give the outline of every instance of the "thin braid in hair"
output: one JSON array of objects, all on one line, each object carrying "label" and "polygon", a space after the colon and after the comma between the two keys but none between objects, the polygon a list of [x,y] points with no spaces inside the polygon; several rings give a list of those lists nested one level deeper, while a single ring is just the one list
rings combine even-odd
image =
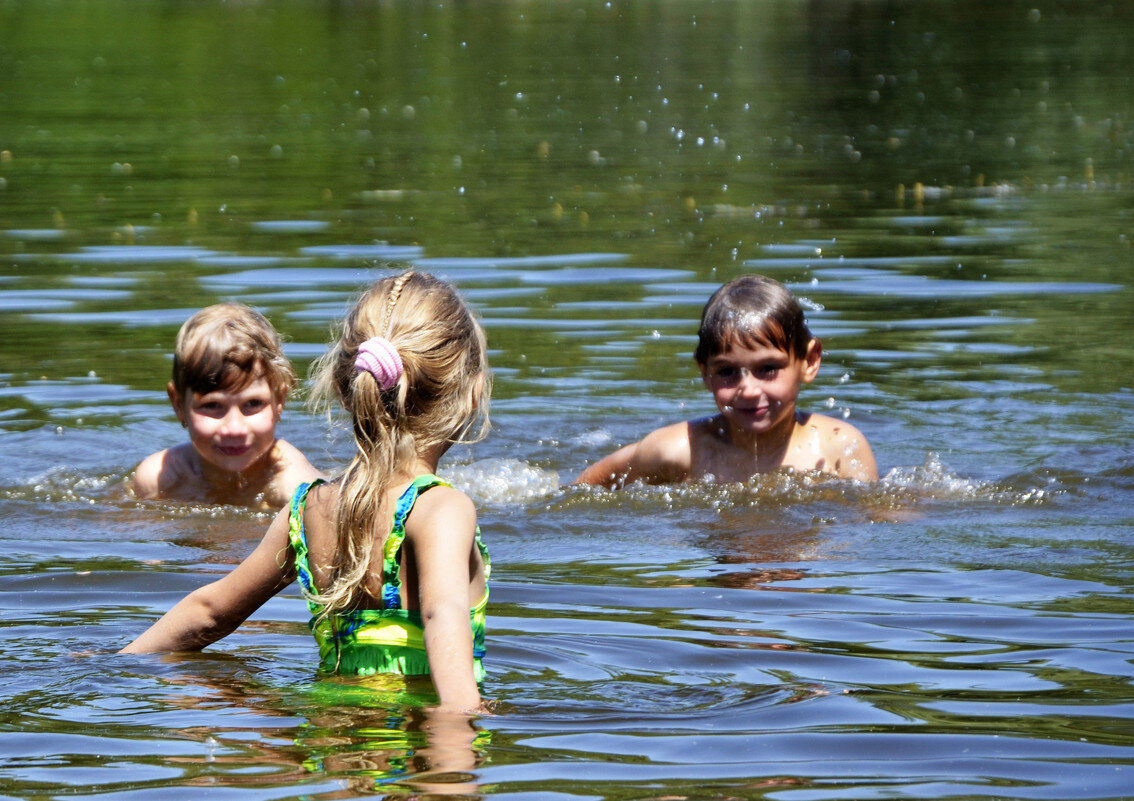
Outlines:
[{"label": "thin braid in hair", "polygon": [[379,329],[384,332],[389,332],[394,309],[399,299],[405,285],[414,273],[414,270],[407,270],[396,279],[390,291]]},{"label": "thin braid in hair", "polygon": [[[369,601],[372,558],[380,553],[392,521],[393,509],[386,509],[386,492],[399,465],[413,465],[413,457],[435,447],[466,440],[469,427],[479,419],[482,429],[470,439],[482,437],[487,424],[487,365],[483,329],[452,286],[430,275],[409,270],[382,278],[361,296],[342,324],[338,342],[318,362],[317,396],[326,402],[336,398],[352,418],[356,451],[349,465],[342,471],[333,519],[335,548],[327,586],[310,597],[323,606],[322,618],[356,606],[381,608],[382,600]],[[395,338],[408,372],[396,391],[381,393],[369,378],[359,381],[354,363],[358,341],[377,336]],[[399,306],[401,294],[410,295],[404,306]]]}]

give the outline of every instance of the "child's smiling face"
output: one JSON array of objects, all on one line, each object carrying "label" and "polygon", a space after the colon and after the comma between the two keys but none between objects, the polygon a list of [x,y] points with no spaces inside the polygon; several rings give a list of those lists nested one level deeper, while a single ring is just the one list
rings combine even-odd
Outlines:
[{"label": "child's smiling face", "polygon": [[284,405],[276,399],[266,378],[262,376],[239,390],[217,390],[203,394],[189,391],[181,404],[174,404],[178,417],[188,430],[192,445],[203,461],[214,467],[233,474],[242,473],[259,464],[270,452],[275,442],[275,429]]},{"label": "child's smiling face", "polygon": [[808,345],[807,354],[801,359],[773,346],[733,341],[725,351],[710,357],[701,367],[702,377],[717,406],[733,433],[749,437],[757,437],[772,431],[794,419],[797,398],[802,384],[811,382],[817,374],[821,358],[821,345],[814,338]]}]

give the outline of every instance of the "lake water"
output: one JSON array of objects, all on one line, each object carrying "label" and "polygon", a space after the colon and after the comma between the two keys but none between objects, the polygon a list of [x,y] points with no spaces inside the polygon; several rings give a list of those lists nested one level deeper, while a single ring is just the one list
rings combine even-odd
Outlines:
[{"label": "lake water", "polygon": [[[0,3],[0,488],[6,514],[0,537],[0,798],[320,798],[447,793],[520,799],[1134,799],[1134,537],[1134,278],[1134,90],[1134,14],[1129,4],[766,2],[251,3],[6,0]],[[498,712],[469,724],[424,713],[416,686],[356,687],[319,676],[303,604],[292,587],[220,644],[195,657],[123,657],[112,654],[190,589],[232,568],[259,539],[269,516],[244,510],[133,502],[122,485],[142,456],[183,438],[164,397],[174,333],[191,311],[224,298],[255,304],[276,323],[301,374],[362,283],[411,265],[452,279],[485,321],[495,378],[491,438],[449,454],[442,471],[474,497],[494,562],[485,690]],[[803,297],[826,358],[802,406],[847,418],[870,438],[884,478],[874,486],[772,474],[742,485],[579,490],[568,483],[590,461],[662,424],[712,410],[691,358],[699,311],[715,286],[745,271],[772,275]],[[349,441],[293,399],[280,432],[327,471],[343,465]]]}]

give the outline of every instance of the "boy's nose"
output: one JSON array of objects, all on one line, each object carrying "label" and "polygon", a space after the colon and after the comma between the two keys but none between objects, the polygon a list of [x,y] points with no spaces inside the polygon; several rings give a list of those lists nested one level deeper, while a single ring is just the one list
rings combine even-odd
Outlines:
[{"label": "boy's nose", "polygon": [[738,387],[738,392],[743,395],[749,397],[759,395],[762,390],[761,384],[756,378],[746,371],[742,375]]},{"label": "boy's nose", "polygon": [[222,436],[234,436],[243,435],[247,428],[245,419],[239,408],[234,408],[227,413],[221,421],[220,432]]}]

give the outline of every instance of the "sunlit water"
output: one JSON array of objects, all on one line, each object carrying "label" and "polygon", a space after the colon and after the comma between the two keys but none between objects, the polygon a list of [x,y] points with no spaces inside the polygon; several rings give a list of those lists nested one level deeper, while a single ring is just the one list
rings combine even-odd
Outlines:
[{"label": "sunlit water", "polygon": [[[1116,5],[1070,11],[1054,4],[524,3],[479,6],[52,3],[0,4],[0,494],[6,510],[0,548],[0,796],[327,798],[437,791],[521,798],[964,798],[1115,799],[1132,797],[1134,606],[1130,599],[1134,494],[1132,358],[1130,10]],[[270,516],[229,508],[134,502],[122,486],[140,458],[183,437],[164,398],[174,332],[194,309],[230,297],[258,306],[279,326],[302,373],[362,283],[411,265],[454,281],[488,328],[495,382],[492,436],[448,455],[442,471],[475,499],[493,563],[485,691],[498,710],[454,735],[427,715],[428,687],[345,683],[319,676],[305,608],[294,587],[266,605],[238,633],[191,659],[112,655],[186,592],[233,567],[257,541]],[[794,288],[824,344],[824,366],[801,405],[850,420],[870,438],[883,478],[875,486],[774,474],[744,484],[585,490],[568,483],[590,461],[662,424],[712,411],[691,358],[699,310],[715,286],[744,271],[769,274]],[[280,432],[328,471],[349,454],[347,434],[292,399]]]}]

